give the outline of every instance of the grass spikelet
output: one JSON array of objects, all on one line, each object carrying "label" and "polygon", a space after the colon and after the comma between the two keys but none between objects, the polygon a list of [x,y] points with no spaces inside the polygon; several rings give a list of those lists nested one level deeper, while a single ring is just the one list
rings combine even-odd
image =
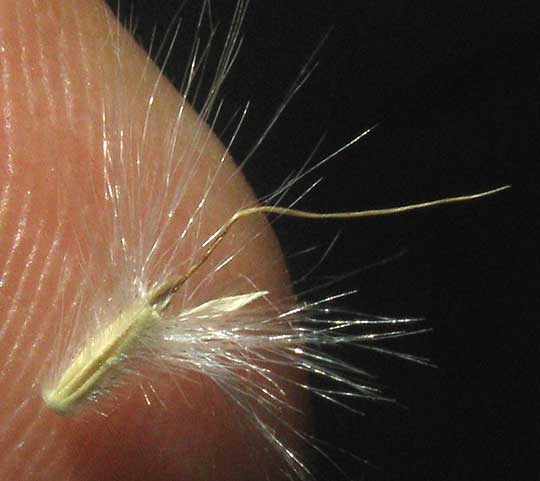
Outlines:
[{"label": "grass spikelet", "polygon": [[[184,40],[181,21],[174,20],[162,46],[152,46],[150,54],[132,53],[132,25],[126,30],[104,14],[107,35],[95,46],[82,48],[86,69],[97,72],[85,78],[87,100],[68,95],[63,107],[75,124],[58,137],[83,152],[83,161],[63,145],[44,141],[41,147],[51,158],[49,184],[26,176],[22,166],[0,188],[0,237],[5,223],[13,253],[23,249],[29,267],[38,253],[45,259],[39,273],[26,269],[19,279],[13,279],[10,254],[5,264],[6,282],[13,295],[13,313],[24,310],[25,319],[33,319],[44,290],[51,314],[44,322],[52,327],[51,346],[39,371],[43,406],[34,409],[60,431],[70,420],[55,415],[84,418],[86,410],[112,418],[123,409],[125,390],[138,385],[149,409],[168,409],[159,392],[163,377],[180,386],[190,383],[192,373],[215,386],[235,411],[265,442],[259,450],[279,459],[281,473],[290,479],[311,480],[312,473],[303,450],[324,451],[306,427],[309,423],[303,400],[312,395],[342,408],[354,410],[351,400],[390,401],[367,371],[331,353],[345,344],[425,364],[430,361],[380,347],[376,341],[401,337],[424,331],[416,320],[366,316],[337,307],[347,292],[307,301],[292,293],[269,223],[286,216],[309,227],[311,221],[360,221],[364,218],[398,215],[449,204],[464,203],[502,192],[508,185],[483,192],[387,208],[333,212],[311,212],[298,208],[301,199],[317,186],[317,182],[290,201],[284,200],[312,173],[366,136],[370,129],[360,133],[335,152],[294,171],[272,194],[256,202],[240,172],[314,69],[314,59],[307,61],[252,150],[236,167],[228,154],[248,117],[249,105],[239,110],[229,123],[221,145],[213,133],[224,108],[221,90],[242,45],[241,29],[249,2],[240,0],[236,5],[215,70],[209,68],[218,29],[225,28],[213,21],[210,2],[203,3],[179,96],[150,58],[159,58],[166,65],[173,45]],[[39,286],[36,300],[27,302],[24,288],[27,274]],[[25,229],[34,212],[40,212],[33,240]],[[9,201],[11,187],[25,198],[21,206]],[[64,89],[69,91],[68,75],[59,67]],[[53,118],[59,109],[52,104],[46,114]],[[144,388],[149,388],[159,402],[151,401]],[[17,209],[11,220],[5,221],[11,209]],[[125,60],[127,50],[136,60]],[[57,473],[51,460],[49,473]],[[112,399],[112,408],[101,402]]]}]

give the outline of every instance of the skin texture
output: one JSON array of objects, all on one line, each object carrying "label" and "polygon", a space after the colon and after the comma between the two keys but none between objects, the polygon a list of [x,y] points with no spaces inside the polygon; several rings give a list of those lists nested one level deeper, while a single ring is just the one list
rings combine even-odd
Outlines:
[{"label": "skin texture", "polygon": [[[279,479],[280,464],[262,448],[264,442],[217,387],[196,373],[179,380],[165,374],[150,374],[155,392],[146,400],[137,382],[116,388],[113,400],[76,418],[63,418],[45,408],[39,392],[64,345],[61,335],[74,321],[67,308],[84,286],[89,264],[94,269],[93,280],[103,279],[92,288],[108,292],[115,274],[106,250],[88,255],[97,240],[106,246],[100,219],[107,209],[95,186],[103,185],[103,111],[108,113],[108,126],[114,129],[129,118],[128,144],[145,133],[143,160],[159,178],[169,145],[165,131],[175,121],[181,97],[165,79],[159,83],[145,130],[148,101],[159,73],[101,2],[92,0],[1,0],[0,5],[0,387],[0,480],[186,480],[226,480]],[[289,281],[276,240],[264,218],[246,219],[217,250],[213,259],[196,274],[192,285],[208,279],[192,303],[220,295],[227,286],[255,280],[259,289],[271,291],[274,301],[290,296]],[[207,238],[238,209],[253,202],[253,194],[241,175],[233,176],[235,165],[227,155],[217,176],[220,187],[210,191],[205,216],[200,225],[200,238]],[[172,182],[180,182],[187,173],[193,173],[180,211],[176,215],[172,226],[184,226],[207,187],[225,148],[213,135],[206,141],[196,169],[187,162],[172,176]],[[184,112],[185,127],[178,137],[174,152],[180,154],[200,126],[195,113],[187,106]],[[208,278],[215,264],[257,234],[262,234],[225,268]],[[306,411],[306,399],[292,388],[287,394],[288,402]],[[194,254],[187,248],[175,254],[179,265]],[[288,420],[303,430],[304,415]],[[141,193],[155,194],[150,185],[140,185]],[[172,243],[176,236],[174,227],[166,234]],[[74,338],[83,335],[83,329],[74,329]],[[71,261],[79,258],[86,259],[86,264]]]}]

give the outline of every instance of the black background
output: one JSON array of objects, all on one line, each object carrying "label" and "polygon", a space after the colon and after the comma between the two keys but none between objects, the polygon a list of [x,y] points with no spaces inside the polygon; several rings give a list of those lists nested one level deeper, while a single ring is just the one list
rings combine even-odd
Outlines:
[{"label": "black background", "polygon": [[[309,246],[327,246],[339,230],[341,234],[325,263],[310,277],[311,284],[379,263],[333,285],[329,292],[359,289],[343,303],[362,312],[423,317],[434,332],[394,343],[392,347],[431,358],[439,367],[434,369],[380,357],[359,358],[354,350],[340,354],[369,366],[404,407],[360,405],[367,415],[358,417],[317,404],[317,433],[334,445],[348,448],[376,467],[335,454],[352,479],[417,480],[494,480],[536,479],[539,442],[538,387],[538,215],[539,187],[540,17],[534,2],[502,2],[362,1],[308,1],[252,2],[243,28],[245,43],[224,90],[226,115],[252,100],[249,116],[232,153],[241,160],[264,127],[297,74],[327,31],[332,30],[317,57],[319,65],[245,170],[259,196],[267,194],[305,160],[323,134],[327,134],[316,159],[334,151],[371,124],[380,124],[369,136],[319,170],[310,180],[323,176],[324,182],[300,204],[305,210],[335,211],[388,206],[474,192],[509,183],[514,189],[487,200],[407,216],[361,222],[312,224],[280,221],[276,227],[285,252],[293,253]],[[147,47],[154,27],[158,44],[180,3],[143,0],[122,4],[121,14],[138,19],[138,39]],[[187,1],[181,15],[185,20],[166,73],[173,81],[181,78],[200,1]],[[236,2],[212,1],[214,17],[222,22],[224,35]],[[291,260],[292,275],[298,279],[317,259],[309,257]],[[335,479],[335,471],[321,462],[317,469],[321,479]],[[297,187],[298,195],[310,182]]]}]

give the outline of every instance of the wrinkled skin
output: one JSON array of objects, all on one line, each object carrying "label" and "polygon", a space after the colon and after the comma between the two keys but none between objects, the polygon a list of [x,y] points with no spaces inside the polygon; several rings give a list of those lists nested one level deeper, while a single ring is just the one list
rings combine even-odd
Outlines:
[{"label": "wrinkled skin", "polygon": [[[159,73],[155,66],[146,66],[146,54],[119,28],[125,95],[111,96],[109,86],[114,81],[116,18],[98,0],[1,0],[0,5],[0,277],[0,479],[13,481],[26,480],[71,480],[75,481],[108,480],[234,480],[279,479],[279,464],[262,448],[265,443],[215,385],[194,373],[189,380],[156,375],[151,384],[158,394],[147,402],[137,384],[121,387],[101,412],[93,408],[74,418],[64,418],[45,408],[39,392],[59,346],[56,337],[59,323],[70,323],[63,315],[64,300],[73,297],[85,274],[76,264],[59,297],[57,288],[65,261],[85,252],[84,232],[93,231],[87,216],[75,215],[90,204],[98,216],[100,207],[88,182],[102,175],[101,114],[104,106],[114,112],[126,98],[141,99],[130,112],[131,136],[140,135],[146,111],[147,98]],[[269,290],[276,300],[290,295],[288,279],[277,242],[263,218],[244,220],[242,231],[220,246],[220,259],[238,242],[260,232],[265,234],[215,277],[203,294],[209,297],[241,273],[264,272],[257,280],[259,288]],[[210,194],[202,232],[211,235],[236,209],[253,201],[253,193],[240,174]],[[180,96],[166,80],[159,85],[148,126],[146,162],[158,168],[164,155],[160,129],[174,120]],[[211,136],[184,202],[186,208],[176,221],[181,227],[204,191],[209,173],[225,150],[219,141]],[[288,401],[305,409],[305,398],[293,389],[288,394]],[[97,255],[93,267],[107,275],[107,257]],[[228,179],[236,167],[228,156],[220,175]],[[177,150],[190,141],[188,127],[179,135]],[[184,113],[186,125],[196,125],[196,114],[188,108]],[[302,425],[303,419],[289,419],[293,424]],[[67,219],[59,230],[58,218]]]}]

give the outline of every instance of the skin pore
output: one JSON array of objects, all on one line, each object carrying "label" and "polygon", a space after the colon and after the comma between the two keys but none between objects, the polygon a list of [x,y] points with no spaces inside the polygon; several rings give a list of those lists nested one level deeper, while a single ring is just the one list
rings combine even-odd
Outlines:
[{"label": "skin pore", "polygon": [[[104,140],[103,119],[106,112],[108,130],[125,135],[124,143],[140,154],[149,172],[148,185],[137,186],[150,202],[156,195],[154,182],[164,170],[163,159],[178,156],[193,147],[193,136],[205,137],[195,165],[186,160],[169,179],[176,183],[189,178],[182,205],[161,245],[173,244],[202,197],[208,193],[205,215],[198,226],[197,239],[207,239],[238,210],[254,203],[253,193],[219,141],[206,131],[189,105],[183,106],[183,125],[171,155],[170,130],[184,101],[174,87],[163,78],[154,89],[160,74],[103,3],[97,0],[0,0],[0,8],[0,206],[0,392],[0,479],[13,480],[186,480],[236,480],[279,479],[280,464],[263,447],[265,442],[217,386],[195,372],[182,379],[155,373],[151,384],[157,395],[146,400],[137,381],[118,387],[112,400],[100,410],[88,409],[80,417],[64,418],[44,407],[39,388],[61,347],[57,336],[74,322],[66,308],[86,286],[89,265],[92,279],[102,279],[101,290],[113,289],[114,269],[107,252],[93,252],[91,247],[108,239],[100,239],[108,207],[99,191],[103,184]],[[216,250],[214,257],[195,274],[191,285],[206,282],[191,302],[195,303],[221,296],[227,286],[256,281],[257,289],[270,291],[273,303],[291,296],[289,281],[277,241],[263,216],[248,217]],[[287,402],[307,413],[307,398],[299,389],[287,390]],[[195,255],[193,242],[174,254],[179,266]],[[217,273],[212,273],[217,263],[245,244],[241,254]],[[306,416],[287,411],[288,423],[305,430]],[[110,152],[119,154],[112,135]],[[209,189],[208,179],[215,179],[215,188]],[[247,242],[257,234],[257,242]],[[153,107],[148,115],[149,98]],[[75,330],[75,339],[83,332]]]}]

